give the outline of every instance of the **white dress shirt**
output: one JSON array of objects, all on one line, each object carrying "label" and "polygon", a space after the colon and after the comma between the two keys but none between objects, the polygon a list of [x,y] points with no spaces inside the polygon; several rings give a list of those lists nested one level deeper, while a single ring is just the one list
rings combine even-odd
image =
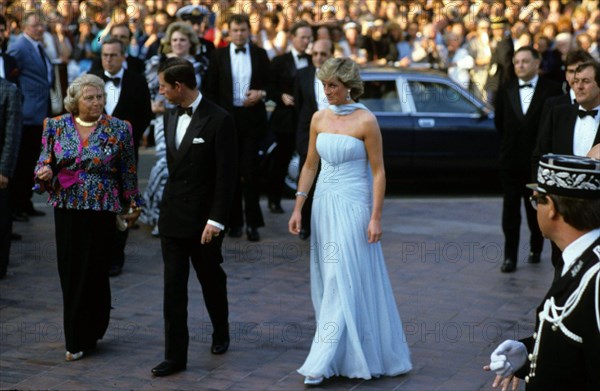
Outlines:
[{"label": "white dress shirt", "polygon": [[246,94],[250,87],[252,72],[252,68],[249,44],[247,43],[243,46],[247,51],[235,53],[236,45],[232,43],[229,45],[230,49],[231,64],[233,88],[233,106],[238,107],[243,107],[243,104],[246,99]]},{"label": "white dress shirt", "polygon": [[[531,103],[539,78],[536,74],[531,80],[526,82],[518,78],[520,100],[523,114],[526,114],[529,107]],[[520,88],[525,84],[530,84],[533,86],[531,87]]]},{"label": "white dress shirt", "polygon": [[292,47],[291,50],[297,71],[308,66],[309,65],[308,60],[309,59],[304,58],[300,59],[298,56],[302,53],[299,53],[296,49]]},{"label": "white dress shirt", "polygon": [[321,110],[329,107],[329,104],[327,99],[325,95],[324,89],[322,81],[317,78],[318,68],[315,72],[314,82],[315,96],[316,101],[318,110]]},{"label": "white dress shirt", "polygon": [[115,84],[111,81],[105,81],[105,87],[106,99],[105,110],[107,114],[112,115],[118,103],[120,96],[123,80],[124,69],[122,67],[115,75],[111,75],[109,72],[105,71],[104,75],[110,78],[120,78],[119,86],[115,86]]},{"label": "white dress shirt", "polygon": [[[592,147],[600,122],[600,105],[591,110],[598,110],[595,117],[587,116],[583,118],[577,117],[573,134],[573,151],[575,156],[586,156]],[[579,110],[585,110],[581,106],[577,106]]]},{"label": "white dress shirt", "polygon": [[0,49],[0,78],[6,78],[4,66],[4,59],[1,54],[3,54],[3,53]]},{"label": "white dress shirt", "polygon": [[592,243],[600,237],[600,228],[588,232],[574,241],[565,248],[562,254],[564,264],[562,269],[561,276],[566,274],[566,273],[588,247],[592,245]]}]

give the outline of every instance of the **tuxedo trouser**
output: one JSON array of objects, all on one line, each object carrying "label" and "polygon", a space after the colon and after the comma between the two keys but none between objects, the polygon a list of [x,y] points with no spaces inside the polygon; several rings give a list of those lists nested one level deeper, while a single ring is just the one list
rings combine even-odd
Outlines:
[{"label": "tuxedo trouser", "polygon": [[285,179],[287,175],[289,164],[295,149],[295,133],[277,133],[275,134],[277,146],[273,152],[271,170],[269,177],[268,193],[269,201],[278,205],[281,202]]},{"label": "tuxedo trouser", "polygon": [[224,235],[221,234],[206,245],[200,244],[200,238],[173,238],[161,236],[161,245],[164,267],[164,303],[163,307],[165,326],[165,359],[174,361],[178,363],[187,363],[187,354],[189,342],[189,335],[187,323],[188,314],[187,310],[188,302],[188,281],[191,261],[202,289],[205,305],[213,327],[213,337],[221,340],[229,339],[228,320],[228,305],[226,283],[227,277],[221,266],[223,259],[221,252],[221,247]]},{"label": "tuxedo trouser", "polygon": [[264,227],[264,220],[259,202],[260,198],[260,192],[258,184],[258,173],[259,169],[258,154],[260,140],[258,135],[264,133],[264,131],[258,131],[255,127],[256,119],[253,118],[251,112],[244,108],[234,108],[233,114],[237,132],[239,175],[233,200],[229,224],[230,227],[243,227],[245,218],[247,227]]},{"label": "tuxedo trouser", "polygon": [[22,136],[17,163],[11,186],[11,197],[13,205],[13,211],[20,212],[31,210],[33,207],[31,199],[33,194],[32,188],[34,184],[34,170],[40,154],[43,125],[25,125],[22,130]]},{"label": "tuxedo trouser", "polygon": [[97,341],[103,337],[108,327],[111,307],[111,296],[109,279],[110,253],[115,229],[115,214],[111,212],[54,208],[58,268],[63,297],[64,330],[67,350],[73,353],[94,348]]},{"label": "tuxedo trouser", "polygon": [[[301,222],[302,229],[307,230],[311,233],[311,224],[312,206],[315,192],[319,177],[320,171],[320,161],[318,167],[313,184],[303,205],[301,213],[302,223]],[[299,175],[298,180],[302,169],[307,159],[307,155],[300,155],[300,160]]]},{"label": "tuxedo trouser", "polygon": [[12,217],[10,201],[10,193],[9,188],[0,189],[0,277],[3,277],[6,273],[9,259],[11,243],[12,221]]},{"label": "tuxedo trouser", "polygon": [[504,258],[509,258],[517,262],[521,223],[521,200],[524,200],[526,217],[530,232],[530,251],[536,253],[541,253],[543,248],[543,237],[537,221],[537,215],[535,210],[530,203],[529,198],[532,194],[532,190],[527,188],[526,184],[531,182],[530,177],[531,174],[529,169],[522,170],[518,169],[502,169],[500,175],[503,188],[503,199],[502,226],[505,239]]}]

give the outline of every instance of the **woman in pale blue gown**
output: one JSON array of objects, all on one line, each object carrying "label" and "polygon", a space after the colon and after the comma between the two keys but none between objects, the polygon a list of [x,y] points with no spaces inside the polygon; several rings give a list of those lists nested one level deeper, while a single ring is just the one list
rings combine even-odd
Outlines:
[{"label": "woman in pale blue gown", "polygon": [[327,61],[316,75],[322,82],[330,107],[314,114],[311,124],[308,156],[299,180],[295,206],[289,222],[290,233],[299,234],[301,227],[301,210],[307,194],[314,182],[320,159],[321,169],[317,182],[312,212],[311,237],[311,294],[316,316],[316,331],[308,357],[298,372],[305,376],[305,385],[318,385],[326,378],[333,376],[368,379],[380,376],[393,376],[409,372],[412,367],[409,351],[383,257],[380,240],[382,236],[381,219],[385,188],[385,174],[383,162],[381,133],[375,117],[364,105],[354,102],[364,91],[356,63],[349,59],[335,58]]}]

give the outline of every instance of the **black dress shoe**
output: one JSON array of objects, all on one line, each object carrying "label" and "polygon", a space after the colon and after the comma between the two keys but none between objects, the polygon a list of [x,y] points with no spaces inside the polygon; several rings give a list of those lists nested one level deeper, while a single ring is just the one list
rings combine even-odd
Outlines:
[{"label": "black dress shoe", "polygon": [[14,212],[12,217],[13,221],[20,222],[28,222],[29,220],[27,213],[20,211],[18,212]]},{"label": "black dress shoe", "polygon": [[25,212],[28,216],[32,217],[36,217],[45,216],[46,214],[45,212],[31,208]]},{"label": "black dress shoe", "polygon": [[114,277],[120,275],[122,272],[122,266],[118,265],[111,265],[110,269],[109,270],[109,275],[110,277]]},{"label": "black dress shoe", "polygon": [[280,203],[273,202],[269,202],[268,204],[268,208],[271,213],[278,214],[283,214],[285,213],[280,204]]},{"label": "black dress shoe", "polygon": [[229,230],[229,234],[228,232],[229,237],[236,238],[238,238],[242,236],[242,227],[231,227]]},{"label": "black dress shoe", "polygon": [[505,259],[501,267],[501,272],[506,273],[514,272],[516,269],[516,262],[513,260],[509,258]]},{"label": "black dress shoe", "polygon": [[530,252],[527,260],[529,264],[530,263],[535,264],[540,263],[541,259],[541,255],[540,253]]},{"label": "black dress shoe", "polygon": [[184,370],[186,369],[186,363],[179,363],[170,360],[166,360],[161,363],[152,369],[151,371],[154,376],[161,377],[168,376]]},{"label": "black dress shoe", "polygon": [[13,241],[18,241],[22,240],[22,235],[20,234],[11,232],[10,240]]},{"label": "black dress shoe", "polygon": [[310,236],[310,232],[309,230],[301,229],[300,233],[299,234],[300,239],[305,240],[307,240]]},{"label": "black dress shoe", "polygon": [[225,353],[228,349],[230,343],[229,339],[220,340],[213,337],[213,341],[211,347],[211,353],[216,355],[220,355]]},{"label": "black dress shoe", "polygon": [[256,242],[260,241],[260,235],[257,229],[257,228],[252,227],[248,227],[246,230],[247,238],[249,241]]}]

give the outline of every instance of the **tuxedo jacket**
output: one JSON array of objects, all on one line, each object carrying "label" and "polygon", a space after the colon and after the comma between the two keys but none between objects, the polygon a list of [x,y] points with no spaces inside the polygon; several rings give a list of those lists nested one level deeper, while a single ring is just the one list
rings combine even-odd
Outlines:
[{"label": "tuxedo jacket", "polygon": [[19,71],[16,59],[11,55],[7,53],[1,53],[0,55],[3,59],[3,63],[5,79],[14,84],[19,85],[19,79],[18,81]]},{"label": "tuxedo jacket", "polygon": [[179,148],[175,148],[175,136],[178,119],[177,109],[173,109],[165,113],[164,120],[167,151],[167,162],[169,174],[160,207],[159,230],[162,236],[174,238],[200,238],[209,218],[226,226],[232,204],[237,174],[237,144],[236,133],[232,117],[224,110],[203,96],[199,105],[193,114],[192,119]]},{"label": "tuxedo jacket", "polygon": [[48,80],[48,76],[45,66],[37,48],[33,46],[23,34],[8,49],[8,53],[15,58],[19,69],[19,84],[23,97],[23,125],[30,126],[41,126],[49,113],[50,92],[51,84]]},{"label": "tuxedo jacket", "polygon": [[[203,80],[202,89],[203,95],[218,104],[230,113],[234,112],[233,99],[233,83],[230,50],[229,45],[225,47],[215,49],[211,58],[206,78]],[[265,50],[250,43],[250,54],[252,71],[249,89],[263,90],[267,92],[269,69],[269,61],[268,56]],[[246,120],[251,121],[248,125],[254,133],[249,136],[260,138],[265,135],[267,119],[264,101],[260,101],[252,107],[247,108]]]},{"label": "tuxedo jacket", "polygon": [[[292,51],[284,54],[277,56],[271,62],[269,86],[267,95],[267,99],[274,101],[277,104],[270,118],[270,129],[275,133],[293,134],[296,130],[296,110],[294,106],[286,106],[280,98],[283,93],[293,95],[295,80],[299,71],[296,67]],[[310,60],[308,67],[312,67]]]},{"label": "tuxedo jacket", "polygon": [[519,92],[518,80],[514,79],[500,87],[495,102],[496,107],[494,121],[501,138],[500,153],[500,169],[523,169],[529,171],[531,163],[532,154],[535,147],[539,125],[545,102],[548,97],[560,95],[562,90],[558,84],[539,77],[527,113],[523,114]]},{"label": "tuxedo jacket", "polygon": [[[136,150],[138,146],[143,133],[148,126],[150,122],[154,117],[151,106],[151,101],[149,89],[145,77],[126,69],[123,74],[123,80],[121,80],[121,92],[116,107],[111,115],[119,119],[128,121],[131,125],[133,130],[133,137]],[[90,73],[103,78],[105,72],[102,69],[89,71]]]},{"label": "tuxedo jacket", "polygon": [[0,175],[12,178],[16,166],[21,138],[21,113],[21,94],[15,84],[8,81],[0,77]]},{"label": "tuxedo jacket", "polygon": [[[600,311],[595,300],[600,293],[595,282],[599,272],[597,271],[595,275],[584,290],[583,295],[571,314],[563,320],[564,326],[573,333],[582,338],[583,343],[577,342],[565,335],[560,328],[553,330],[551,323],[545,322],[541,335],[536,334],[536,338],[541,338],[536,365],[535,377],[531,378],[526,386],[526,390],[600,390],[600,332],[596,317],[596,311]],[[537,309],[536,315],[543,310],[545,301],[553,297],[557,306],[563,306],[570,295],[578,288],[585,273],[600,262],[600,238],[586,250],[565,275],[555,281]],[[517,377],[524,378],[529,374],[530,368],[529,358],[523,367],[516,372]],[[534,336],[521,340],[525,345],[529,354],[533,352],[535,341]],[[536,320],[535,332],[537,332],[539,325],[539,316]]]},{"label": "tuxedo jacket", "polygon": [[296,150],[301,155],[307,155],[309,144],[310,130],[310,126],[313,114],[318,110],[317,98],[315,95],[315,77],[316,69],[311,66],[299,70],[294,87],[294,92],[295,106],[297,118],[296,139]]},{"label": "tuxedo jacket", "polygon": [[[537,173],[537,169],[541,156],[548,153],[574,155],[574,145],[573,140],[575,127],[579,105],[570,104],[553,106],[542,123],[535,150],[532,156],[532,165],[533,171]],[[592,145],[600,144],[600,125],[596,131],[596,136]]]}]

